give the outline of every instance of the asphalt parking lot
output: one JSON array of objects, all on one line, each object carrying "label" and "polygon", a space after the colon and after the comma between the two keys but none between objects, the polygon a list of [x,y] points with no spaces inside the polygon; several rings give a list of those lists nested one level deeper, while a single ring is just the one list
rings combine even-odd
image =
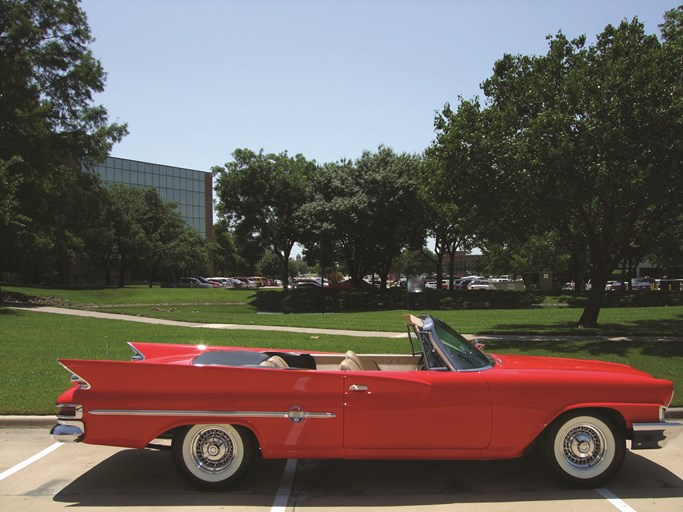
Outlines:
[{"label": "asphalt parking lot", "polygon": [[629,452],[621,472],[606,488],[597,490],[572,490],[558,485],[533,458],[508,461],[473,462],[467,461],[371,461],[343,460],[261,461],[237,487],[226,492],[204,493],[193,490],[177,475],[168,452],[122,449],[81,444],[55,444],[45,428],[3,427],[0,431],[0,503],[3,510],[40,512],[76,508],[80,510],[131,509],[138,511],[165,509],[187,510],[320,511],[356,510],[483,511],[566,512],[579,510],[587,512],[642,512],[683,511],[683,437],[673,440],[664,450]]}]

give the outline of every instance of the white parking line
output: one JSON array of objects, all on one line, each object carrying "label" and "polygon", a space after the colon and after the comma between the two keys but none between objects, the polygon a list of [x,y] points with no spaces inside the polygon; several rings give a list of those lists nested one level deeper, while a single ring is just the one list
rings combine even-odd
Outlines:
[{"label": "white parking line", "polygon": [[288,459],[284,469],[282,477],[272,505],[270,511],[271,512],[285,512],[289,498],[291,489],[297,464],[297,460],[292,459]]},{"label": "white parking line", "polygon": [[0,481],[1,481],[26,467],[42,458],[55,450],[65,443],[57,442],[47,448],[29,458],[14,466],[6,470],[0,474]]},{"label": "white parking line", "polygon": [[638,512],[623,501],[606,488],[599,488],[595,491],[599,494],[615,507],[622,512]]}]

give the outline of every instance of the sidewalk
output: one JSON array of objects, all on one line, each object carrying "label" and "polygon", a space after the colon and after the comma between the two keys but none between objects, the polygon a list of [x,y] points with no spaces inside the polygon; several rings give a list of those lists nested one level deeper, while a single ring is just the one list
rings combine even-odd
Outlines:
[{"label": "sidewalk", "polygon": [[289,332],[309,334],[324,334],[366,337],[394,338],[398,339],[407,337],[407,333],[394,332],[366,331],[296,327],[231,324],[213,324],[186,322],[130,315],[63,308],[47,306],[25,307],[14,306],[10,308],[39,312],[83,317],[135,322],[150,324],[164,325],[182,327],[233,330],[247,330],[266,331]]},{"label": "sidewalk", "polygon": [[[8,309],[15,309],[82,317],[95,318],[182,327],[233,330],[245,330],[287,332],[310,334],[319,334],[400,339],[408,337],[406,332],[369,331],[353,330],[331,329],[243,324],[217,323],[210,324],[178,321],[131,315],[45,306],[12,306]],[[475,335],[460,333],[469,340],[476,338],[481,341],[492,340],[530,341],[565,340],[577,339],[576,336],[509,335]],[[611,341],[645,340],[655,342],[682,338],[653,336],[620,337],[591,336],[591,337]]]}]

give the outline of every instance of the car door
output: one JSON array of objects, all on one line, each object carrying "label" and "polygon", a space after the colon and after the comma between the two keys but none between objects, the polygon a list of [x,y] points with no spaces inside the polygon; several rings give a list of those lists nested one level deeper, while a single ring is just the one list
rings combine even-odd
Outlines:
[{"label": "car door", "polygon": [[355,449],[483,449],[489,444],[491,436],[491,401],[487,381],[481,372],[431,371],[382,372],[370,371],[345,372],[344,380],[344,448]]}]

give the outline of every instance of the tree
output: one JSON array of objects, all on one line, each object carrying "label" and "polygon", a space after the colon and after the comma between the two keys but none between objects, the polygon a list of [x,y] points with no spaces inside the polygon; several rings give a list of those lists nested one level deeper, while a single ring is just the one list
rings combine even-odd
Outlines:
[{"label": "tree", "polygon": [[393,271],[404,276],[415,276],[429,273],[432,271],[435,257],[434,253],[426,249],[405,249],[395,261]]},{"label": "tree", "polygon": [[262,149],[258,154],[246,149],[237,149],[232,153],[233,161],[221,166],[214,166],[212,170],[216,179],[216,190],[218,197],[217,212],[226,219],[240,246],[251,245],[260,248],[260,257],[266,249],[271,250],[280,260],[283,283],[286,289],[290,253],[295,243],[301,240],[302,236],[300,225],[295,220],[298,209],[308,200],[310,188],[309,183],[316,167],[315,162],[306,160],[303,155],[289,156],[286,151],[279,154],[265,154]]},{"label": "tree", "polygon": [[157,190],[150,188],[140,189],[142,200],[136,203],[141,207],[136,216],[144,235],[144,242],[140,248],[139,261],[145,272],[146,279],[150,284],[157,279],[163,279],[165,275],[170,274],[172,281],[176,282],[184,272],[193,274],[202,273],[206,268],[208,260],[208,255],[204,241],[196,230],[187,225],[180,214],[176,209],[176,204],[162,199]]},{"label": "tree", "polygon": [[[433,144],[427,151],[423,161],[419,193],[425,215],[428,234],[435,240],[434,253],[424,253],[434,263],[437,284],[442,282],[444,269],[443,264],[446,255],[450,255],[449,280],[449,289],[453,289],[454,271],[454,259],[456,251],[466,248],[470,242],[468,233],[474,232],[473,227],[465,214],[466,204],[460,197],[458,168],[447,168],[447,160],[441,152],[442,146]],[[464,160],[460,160],[462,166]]]},{"label": "tree", "polygon": [[[483,89],[489,101],[481,116],[488,128],[488,134],[479,147],[488,149],[489,159],[472,176],[469,200],[485,204],[486,197],[495,201],[494,215],[511,235],[520,239],[552,231],[571,255],[585,254],[587,267],[593,284],[587,305],[579,321],[580,326],[595,326],[597,322],[606,283],[611,273],[634,246],[650,242],[652,226],[663,227],[676,218],[680,210],[683,183],[682,148],[680,20],[680,9],[668,12],[664,42],[644,33],[643,25],[637,20],[606,27],[593,45],[587,45],[585,36],[570,41],[561,33],[549,38],[549,52],[542,56],[505,56],[495,64],[493,76],[484,82]],[[474,152],[457,138],[445,143]],[[487,235],[500,233],[490,216]],[[441,133],[448,133],[448,120]]]},{"label": "tree", "polygon": [[117,261],[116,233],[114,223],[115,213],[111,190],[106,187],[100,187],[95,207],[90,210],[88,218],[90,224],[82,233],[84,245],[84,255],[91,264],[103,270],[105,277],[105,285],[109,286],[111,282],[111,272]]},{"label": "tree", "polygon": [[[208,250],[205,242],[196,230],[188,226],[177,211],[175,203],[164,201],[155,189],[114,184],[109,187],[105,225],[110,226],[114,243],[111,250],[119,262],[119,274],[118,287],[124,287],[125,278],[131,268],[138,270],[151,285],[153,281],[168,278],[175,283],[183,273],[193,274],[205,271],[208,261]],[[113,260],[112,256],[105,251],[106,259]]]},{"label": "tree", "polygon": [[396,155],[390,148],[380,147],[376,153],[366,152],[355,162],[344,160],[340,162],[323,166],[315,179],[313,198],[300,210],[300,220],[306,228],[304,242],[307,258],[317,260],[326,268],[336,261],[343,262],[355,286],[360,286],[364,275],[377,272],[384,286],[396,256],[406,247],[421,247],[424,237],[423,219],[417,192],[417,173],[420,159],[416,156],[407,154]]},{"label": "tree", "polygon": [[214,239],[210,250],[214,268],[217,273],[222,276],[236,275],[242,263],[240,260],[233,237],[230,232],[228,224],[225,219],[220,219],[213,227]]},{"label": "tree", "polygon": [[80,165],[100,161],[105,158],[113,143],[121,139],[127,132],[125,125],[107,124],[107,113],[104,108],[93,104],[93,94],[104,90],[105,72],[88,47],[92,39],[85,15],[75,0],[0,0],[0,143],[0,160],[16,162],[8,170],[9,179],[17,185],[15,197],[18,204],[18,214],[29,221],[3,249],[14,270],[20,270],[36,281],[45,261],[54,262],[67,258],[82,246],[81,235],[68,224],[74,219],[67,210],[78,204],[79,186],[90,187],[89,183],[74,176],[80,172]]},{"label": "tree", "polygon": [[146,239],[144,231],[138,220],[138,216],[143,208],[143,189],[113,183],[110,188],[111,209],[109,213],[113,231],[114,241],[119,263],[118,274],[118,286],[123,288],[130,263],[140,256],[142,251],[146,244]]},{"label": "tree", "polygon": [[[19,204],[16,194],[20,181],[20,177],[10,173],[10,167],[19,161],[18,157],[15,157],[9,161],[0,160],[0,246],[4,247],[9,247],[12,241],[16,239],[17,233],[25,227],[28,219],[20,213]],[[7,258],[7,252],[3,250],[0,253],[0,282],[2,277],[5,268],[9,262]]]}]

